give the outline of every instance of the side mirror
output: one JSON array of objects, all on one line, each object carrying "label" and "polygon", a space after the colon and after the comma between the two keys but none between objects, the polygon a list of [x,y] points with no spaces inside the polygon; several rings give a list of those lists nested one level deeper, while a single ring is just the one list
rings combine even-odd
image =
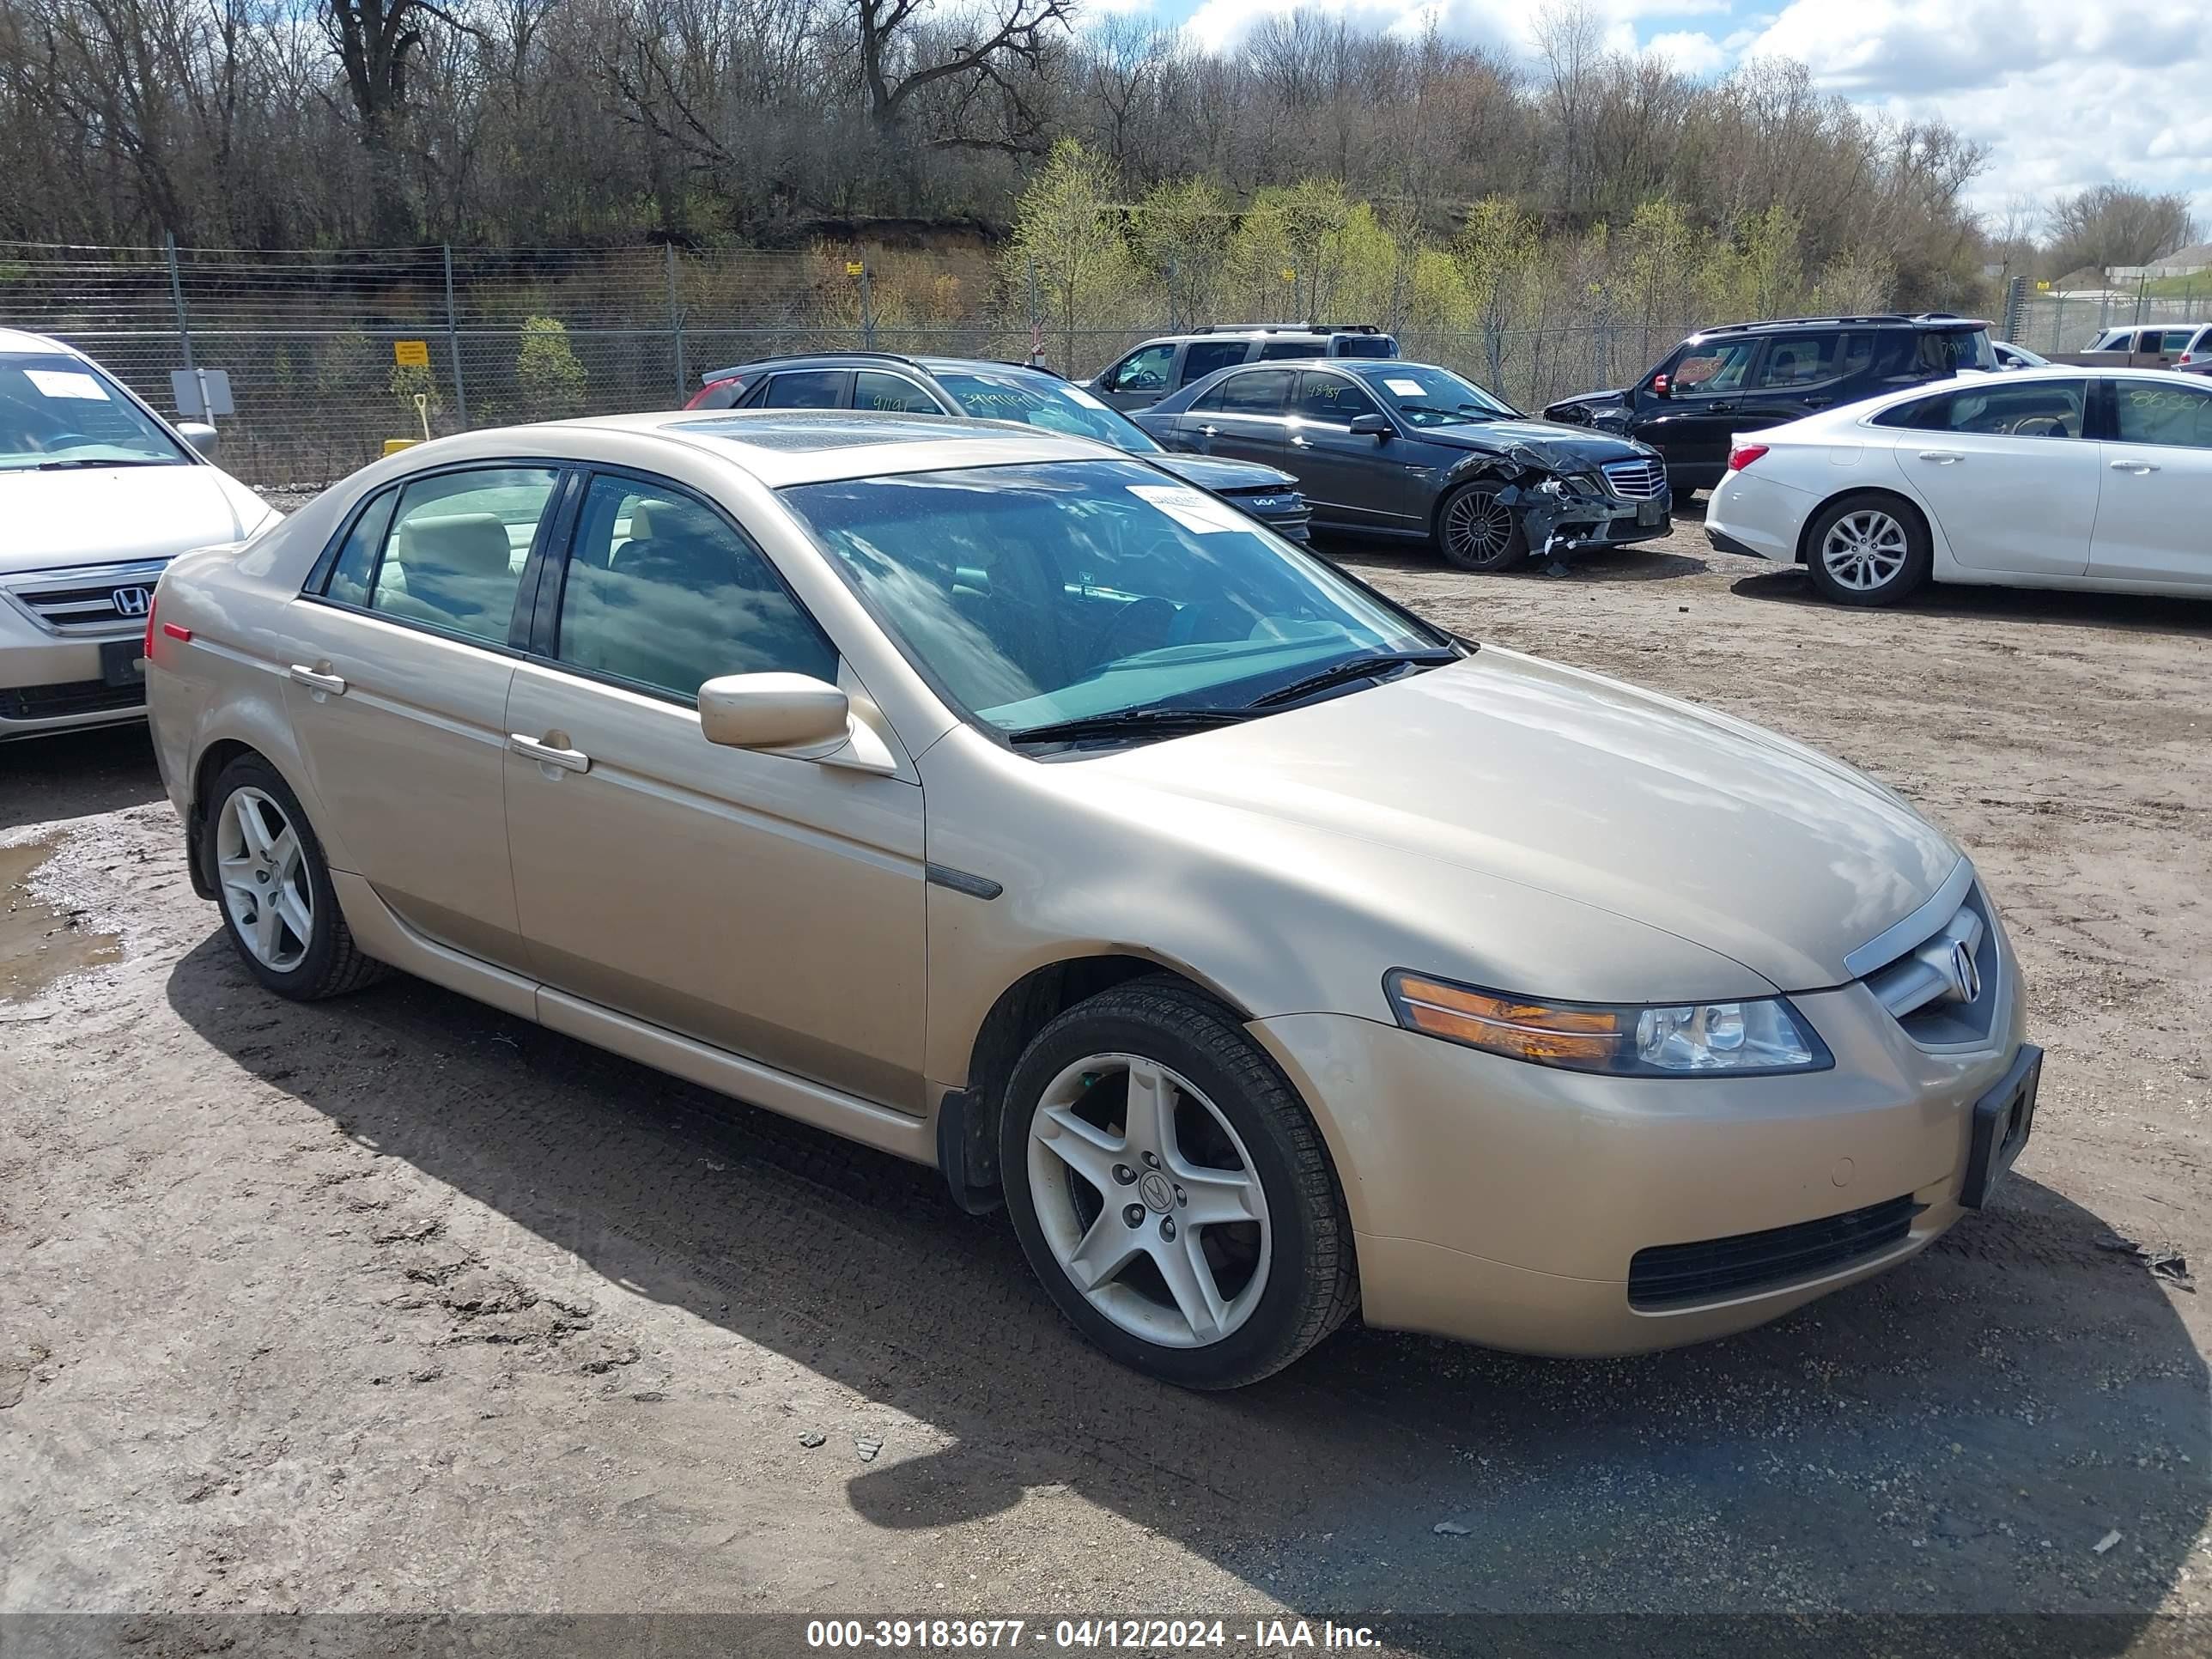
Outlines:
[{"label": "side mirror", "polygon": [[1651,393],[1657,398],[1671,398],[1671,388],[1668,375],[1662,372],[1654,376],[1650,384]]},{"label": "side mirror", "polygon": [[1395,429],[1389,417],[1380,413],[1370,412],[1354,416],[1349,425],[1349,432],[1354,435],[1371,435],[1382,440],[1392,436]]},{"label": "side mirror", "polygon": [[709,742],[729,747],[753,750],[808,749],[844,741],[848,737],[850,707],[847,694],[836,686],[810,676],[781,672],[726,676],[706,681],[698,690],[698,709],[702,733]]},{"label": "side mirror", "polygon": [[213,425],[200,422],[181,421],[174,423],[174,431],[204,459],[212,459],[219,446],[218,432]]}]

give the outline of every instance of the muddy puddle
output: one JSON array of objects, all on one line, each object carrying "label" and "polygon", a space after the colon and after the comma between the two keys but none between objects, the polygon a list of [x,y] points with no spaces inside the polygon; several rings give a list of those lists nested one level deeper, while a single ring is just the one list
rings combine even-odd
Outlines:
[{"label": "muddy puddle", "polygon": [[0,848],[0,1006],[27,1000],[69,975],[121,960],[123,951],[119,935],[94,932],[79,926],[67,911],[37,897],[29,890],[30,877],[54,854],[61,838],[54,836]]}]

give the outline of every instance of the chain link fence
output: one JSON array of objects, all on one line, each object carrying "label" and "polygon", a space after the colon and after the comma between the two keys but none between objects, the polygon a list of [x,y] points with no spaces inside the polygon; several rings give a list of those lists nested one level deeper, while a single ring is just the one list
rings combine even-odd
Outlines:
[{"label": "chain link fence", "polygon": [[[1066,330],[1040,315],[1035,282],[1009,281],[988,253],[850,257],[842,251],[468,250],[440,247],[278,252],[174,247],[89,247],[0,243],[0,325],[53,336],[86,352],[163,412],[180,412],[170,378],[175,370],[221,369],[228,374],[235,413],[216,418],[225,467],[264,489],[316,489],[376,457],[388,441],[533,420],[680,406],[708,370],[771,355],[851,348],[1022,361],[1036,354],[1062,372],[1087,376],[1168,325],[1160,321]],[[1631,380],[1695,324],[1675,326],[1585,325],[1458,331],[1399,328],[1404,355],[1455,368],[1522,407]]]},{"label": "chain link fence", "polygon": [[2013,343],[2043,355],[2084,351],[2104,330],[2133,325],[2180,325],[2212,321],[2212,274],[2208,274],[2199,293],[2191,283],[2180,295],[2156,296],[2117,290],[2089,294],[2029,295],[2016,307]]}]

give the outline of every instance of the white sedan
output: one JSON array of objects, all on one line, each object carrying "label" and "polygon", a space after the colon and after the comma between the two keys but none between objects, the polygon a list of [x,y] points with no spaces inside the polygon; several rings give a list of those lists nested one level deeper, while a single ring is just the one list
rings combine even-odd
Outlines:
[{"label": "white sedan", "polygon": [[174,427],[87,356],[58,340],[0,329],[0,741],[142,719],[144,714],[143,637],[154,586],[170,559],[188,549],[240,540],[279,519],[276,510],[204,458],[216,436],[211,428],[187,423]]},{"label": "white sedan", "polygon": [[1822,596],[1838,603],[1878,606],[1900,601],[1927,581],[2212,596],[2212,526],[2203,505],[2212,495],[2212,385],[2166,371],[2051,367],[1911,388],[1739,438],[1706,514],[1707,535],[1716,549],[1805,567]]}]

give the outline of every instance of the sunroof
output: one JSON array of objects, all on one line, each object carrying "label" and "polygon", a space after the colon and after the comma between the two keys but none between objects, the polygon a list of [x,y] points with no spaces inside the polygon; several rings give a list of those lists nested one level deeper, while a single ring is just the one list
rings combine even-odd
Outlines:
[{"label": "sunroof", "polygon": [[738,444],[773,450],[800,452],[877,445],[890,442],[972,439],[980,434],[975,423],[963,420],[921,416],[858,418],[835,411],[777,417],[752,416],[714,418],[676,423],[672,429],[719,438]]}]

